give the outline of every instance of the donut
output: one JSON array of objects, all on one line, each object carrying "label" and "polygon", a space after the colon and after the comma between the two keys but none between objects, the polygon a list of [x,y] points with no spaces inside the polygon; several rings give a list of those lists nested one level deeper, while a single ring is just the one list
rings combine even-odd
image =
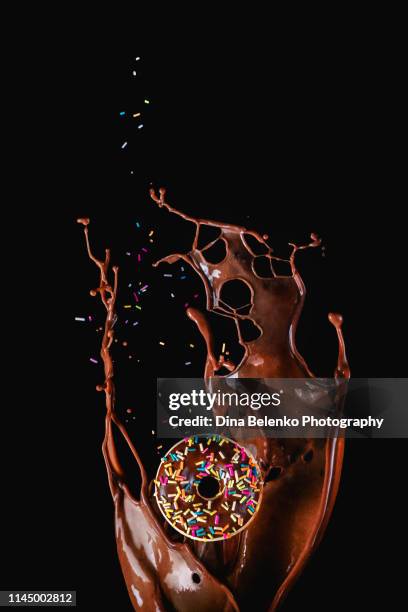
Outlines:
[{"label": "donut", "polygon": [[228,539],[245,529],[255,517],[261,503],[263,483],[260,469],[252,455],[243,447],[230,439],[219,435],[198,435],[181,440],[172,447],[161,460],[154,482],[155,486],[154,494],[159,510],[172,527],[184,536],[196,540],[208,542]]}]

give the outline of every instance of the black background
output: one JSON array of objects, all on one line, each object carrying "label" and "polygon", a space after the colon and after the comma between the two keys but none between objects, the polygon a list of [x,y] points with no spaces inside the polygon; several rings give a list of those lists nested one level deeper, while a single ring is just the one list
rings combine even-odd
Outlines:
[{"label": "black background", "polygon": [[[147,195],[150,184],[167,186],[169,200],[187,213],[243,224],[269,234],[279,247],[289,240],[305,241],[312,230],[324,237],[326,257],[316,252],[305,253],[300,263],[309,291],[299,330],[299,347],[316,373],[328,376],[335,366],[336,338],[326,318],[328,310],[343,312],[345,337],[353,376],[396,377],[406,373],[402,339],[405,312],[403,255],[406,231],[402,216],[400,136],[402,109],[399,65],[371,47],[347,52],[346,45],[327,54],[322,48],[270,52],[245,47],[219,51],[156,45],[145,52],[137,46],[90,45],[73,39],[61,49],[56,42],[22,61],[18,79],[25,93],[18,107],[24,130],[16,145],[18,166],[6,219],[13,242],[6,259],[8,318],[12,339],[5,352],[12,369],[4,383],[12,395],[2,410],[9,421],[3,429],[2,565],[2,589],[76,589],[81,609],[131,609],[116,555],[111,501],[100,449],[103,432],[103,398],[93,390],[102,377],[101,367],[88,362],[97,351],[96,323],[81,325],[73,317],[91,314],[97,322],[102,320],[101,306],[87,295],[98,279],[86,256],[77,216],[91,216],[91,234],[97,251],[110,246],[124,282],[149,281],[139,333],[118,326],[118,338],[128,340],[133,362],[117,348],[117,362],[127,363],[119,375],[130,385],[120,408],[153,409],[152,381],[156,375],[200,376],[203,352],[198,335],[185,320],[183,304],[200,285],[192,278],[169,285],[150,269],[153,253],[145,256],[141,274],[134,264],[134,253],[147,244],[146,228],[155,228],[154,256],[188,247],[188,234],[163,211],[156,210]],[[355,605],[381,609],[381,601],[397,589],[397,554],[402,544],[405,441],[349,441],[338,499],[323,541],[282,608],[290,612],[305,605],[320,610]],[[197,345],[191,369],[185,369],[189,351],[180,343],[183,337]],[[128,423],[136,443],[143,426]],[[128,116],[142,109],[141,122]],[[160,350],[157,342],[165,336],[166,350]],[[144,429],[151,421],[141,414]],[[178,299],[168,299],[173,287]]]}]

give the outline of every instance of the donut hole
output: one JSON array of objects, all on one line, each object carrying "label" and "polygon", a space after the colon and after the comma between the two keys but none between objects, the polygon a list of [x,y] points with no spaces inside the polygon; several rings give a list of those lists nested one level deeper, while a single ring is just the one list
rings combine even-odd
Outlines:
[{"label": "donut hole", "polygon": [[220,485],[218,480],[212,476],[205,476],[200,482],[197,489],[199,495],[203,498],[209,500],[213,499],[219,494],[220,490]]},{"label": "donut hole", "polygon": [[191,577],[192,577],[192,581],[196,584],[199,584],[201,582],[201,578],[199,574],[194,572]]}]

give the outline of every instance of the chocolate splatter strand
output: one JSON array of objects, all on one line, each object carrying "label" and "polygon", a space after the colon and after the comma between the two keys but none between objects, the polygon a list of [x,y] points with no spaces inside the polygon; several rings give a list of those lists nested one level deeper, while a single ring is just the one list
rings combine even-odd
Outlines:
[{"label": "chocolate splatter strand", "polygon": [[106,315],[100,353],[104,366],[104,373],[105,379],[103,384],[96,387],[97,391],[104,391],[106,408],[105,433],[102,447],[104,459],[108,469],[109,485],[113,496],[115,492],[115,487],[112,479],[114,475],[123,482],[125,474],[118,458],[113,438],[112,427],[112,422],[117,426],[127,443],[139,467],[142,481],[141,491],[144,495],[147,484],[147,474],[138,454],[133,445],[124,426],[115,412],[115,399],[114,368],[111,353],[111,347],[114,340],[114,326],[117,320],[116,307],[119,266],[111,266],[114,277],[113,287],[108,279],[110,267],[110,249],[105,249],[105,260],[99,260],[92,252],[89,239],[88,227],[90,222],[89,218],[80,218],[76,221],[83,226],[88,256],[95,264],[99,270],[99,285],[96,289],[92,289],[89,293],[93,296],[99,295],[102,303],[106,310]]}]

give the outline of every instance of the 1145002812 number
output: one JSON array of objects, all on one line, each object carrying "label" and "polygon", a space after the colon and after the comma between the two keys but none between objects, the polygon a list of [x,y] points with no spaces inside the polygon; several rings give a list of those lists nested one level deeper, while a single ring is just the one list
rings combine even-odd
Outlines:
[{"label": "1145002812 number", "polygon": [[14,607],[31,606],[76,606],[76,591],[0,591],[0,606]]}]

